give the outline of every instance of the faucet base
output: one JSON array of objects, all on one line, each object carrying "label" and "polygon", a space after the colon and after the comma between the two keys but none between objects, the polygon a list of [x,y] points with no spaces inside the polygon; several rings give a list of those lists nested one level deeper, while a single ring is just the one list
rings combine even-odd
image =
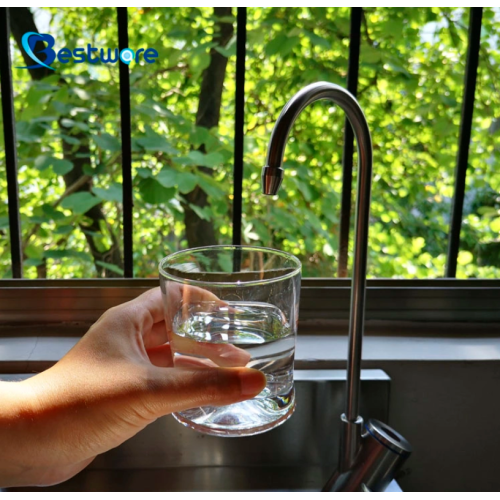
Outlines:
[{"label": "faucet base", "polygon": [[393,429],[375,419],[370,419],[364,427],[365,431],[361,440],[360,450],[356,457],[352,466],[348,470],[339,468],[328,481],[322,491],[367,491],[378,492],[385,491],[397,472],[412,452],[412,448],[408,441]]}]

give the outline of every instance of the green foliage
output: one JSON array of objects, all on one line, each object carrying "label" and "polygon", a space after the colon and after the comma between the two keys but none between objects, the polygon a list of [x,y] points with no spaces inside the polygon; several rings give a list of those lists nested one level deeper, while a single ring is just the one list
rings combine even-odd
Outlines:
[{"label": "green foliage", "polygon": [[62,200],[61,205],[62,208],[70,209],[73,213],[78,214],[84,214],[94,206],[100,203],[100,199],[87,192],[80,192],[71,194]]},{"label": "green foliage", "polygon": [[[358,96],[370,124],[374,148],[374,171],[370,234],[369,275],[375,277],[429,278],[443,276],[444,270],[459,129],[467,39],[468,9],[436,8],[365,8],[363,21]],[[160,53],[155,64],[130,64],[134,206],[134,259],[136,276],[156,276],[156,262],[167,253],[185,247],[184,209],[188,204],[201,218],[212,222],[221,244],[231,241],[232,182],[235,76],[235,37],[224,47],[213,47],[214,16],[211,8],[176,8],[129,8],[129,44],[133,49],[153,47]],[[272,127],[286,101],[302,87],[320,79],[346,86],[350,10],[346,8],[248,8],[248,38],[246,70],[245,161],[243,196],[243,237],[246,243],[281,248],[300,256],[306,276],[334,276],[337,263],[344,115],[327,101],[309,107],[295,124],[286,152],[284,188],[277,197],[267,198],[260,193],[260,176]],[[30,79],[17,46],[12,53],[18,145],[20,196],[26,277],[37,277],[37,266],[46,265],[48,278],[95,277],[101,267],[121,274],[116,265],[92,259],[85,234],[95,233],[95,243],[105,248],[108,238],[122,239],[121,218],[122,206],[119,82],[118,65],[57,64],[57,73],[37,82]],[[500,91],[500,9],[485,8],[461,245],[457,277],[500,277],[500,168]],[[35,8],[37,21],[50,19],[50,25],[37,27],[56,36],[56,48],[81,46],[84,39],[100,47],[117,47],[116,11],[112,8]],[[202,74],[209,66],[211,48],[228,58],[218,129],[208,130],[196,125]],[[66,152],[86,144],[84,173],[91,177],[92,191],[66,194],[62,176],[72,173],[75,163],[64,158]],[[0,276],[10,276],[7,203],[0,204]],[[105,217],[101,234],[89,229],[86,212],[101,203]],[[209,205],[203,208],[187,201],[187,195],[195,188],[207,193]],[[0,192],[6,201],[5,159],[0,155]],[[353,189],[352,214],[356,203]]]}]

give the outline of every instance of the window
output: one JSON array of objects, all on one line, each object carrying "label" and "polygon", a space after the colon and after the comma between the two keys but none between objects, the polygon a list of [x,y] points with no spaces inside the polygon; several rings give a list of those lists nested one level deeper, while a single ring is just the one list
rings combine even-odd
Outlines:
[{"label": "window", "polygon": [[[344,115],[327,103],[317,103],[303,114],[292,132],[286,155],[285,190],[274,201],[260,195],[260,175],[272,126],[285,102],[299,89],[312,81],[325,80],[355,89],[371,128],[374,146],[374,175],[371,210],[369,278],[429,279],[445,276],[450,233],[459,236],[457,251],[447,262],[457,262],[457,278],[497,278],[500,272],[499,150],[500,10],[496,8],[185,8],[131,8],[121,11],[120,23],[115,8],[10,8],[12,91],[17,142],[13,143],[5,121],[5,155],[0,156],[0,277],[9,279],[21,259],[24,278],[62,279],[133,276],[124,263],[132,261],[134,278],[157,277],[157,261],[167,253],[184,247],[231,242],[234,230],[236,241],[280,248],[297,254],[304,264],[304,277],[335,277],[338,270],[340,219],[354,209],[355,193],[341,201],[343,157],[349,170],[352,153],[344,148]],[[58,56],[53,65],[58,71],[18,69],[28,63],[20,41],[27,27],[53,36]],[[96,47],[95,55],[109,59],[107,63],[81,63],[59,51]],[[20,221],[19,239],[7,206],[15,205],[13,153],[17,159]],[[124,64],[109,62],[115,49],[127,45],[136,53],[126,73]],[[120,97],[127,99],[130,91],[131,135],[127,134]],[[3,105],[9,107],[8,74],[2,66]],[[132,219],[132,248],[123,245],[127,238],[123,221]],[[132,186],[123,202],[122,174],[132,176]],[[242,187],[232,179],[244,169]],[[149,48],[158,54],[148,62],[144,56]],[[465,197],[455,187],[455,182],[465,183]],[[122,144],[131,149],[131,163],[123,153]],[[454,221],[451,216],[454,198],[459,210]],[[8,243],[20,239],[20,252]],[[355,153],[353,188],[356,182]],[[354,47],[359,43],[359,60]]]}]

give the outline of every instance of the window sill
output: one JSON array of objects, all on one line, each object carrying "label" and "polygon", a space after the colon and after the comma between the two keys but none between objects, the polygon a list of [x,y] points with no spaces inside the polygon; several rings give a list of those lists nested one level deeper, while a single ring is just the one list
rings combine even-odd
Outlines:
[{"label": "window sill", "polygon": [[[455,336],[450,335],[437,337],[419,336],[414,332],[410,335],[367,335],[364,340],[363,351],[363,361],[372,367],[376,362],[395,361],[419,362],[424,361],[458,361],[500,361],[500,337],[494,337],[489,330],[478,331],[474,329],[474,336],[459,335]],[[0,343],[0,373],[22,373],[39,372],[51,366],[66,354],[79,341],[79,336],[47,336],[3,337]],[[303,369],[337,368],[344,366],[347,350],[347,339],[345,335],[325,335],[310,334],[297,336],[296,367]]]}]

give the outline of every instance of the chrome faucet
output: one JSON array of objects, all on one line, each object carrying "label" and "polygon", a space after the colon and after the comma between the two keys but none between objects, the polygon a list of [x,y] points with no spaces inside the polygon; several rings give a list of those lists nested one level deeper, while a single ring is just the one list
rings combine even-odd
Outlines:
[{"label": "chrome faucet", "polygon": [[369,214],[371,191],[372,163],[372,144],[368,125],[362,109],[355,98],[340,86],[326,82],[319,82],[307,86],[294,95],[284,107],[274,127],[269,144],[266,164],[262,171],[262,187],[265,195],[275,195],[280,188],[284,172],[282,165],[284,152],[290,130],[298,116],[309,104],[324,99],[332,101],[343,109],[353,129],[357,142],[359,163],[353,272],[350,308],[347,368],[347,387],[345,413],[341,415],[341,431],[339,467],[324,487],[324,491],[384,491],[412,450],[411,445],[398,433],[386,425],[372,418],[365,425],[359,413],[361,362],[364,321],[368,241]]}]

